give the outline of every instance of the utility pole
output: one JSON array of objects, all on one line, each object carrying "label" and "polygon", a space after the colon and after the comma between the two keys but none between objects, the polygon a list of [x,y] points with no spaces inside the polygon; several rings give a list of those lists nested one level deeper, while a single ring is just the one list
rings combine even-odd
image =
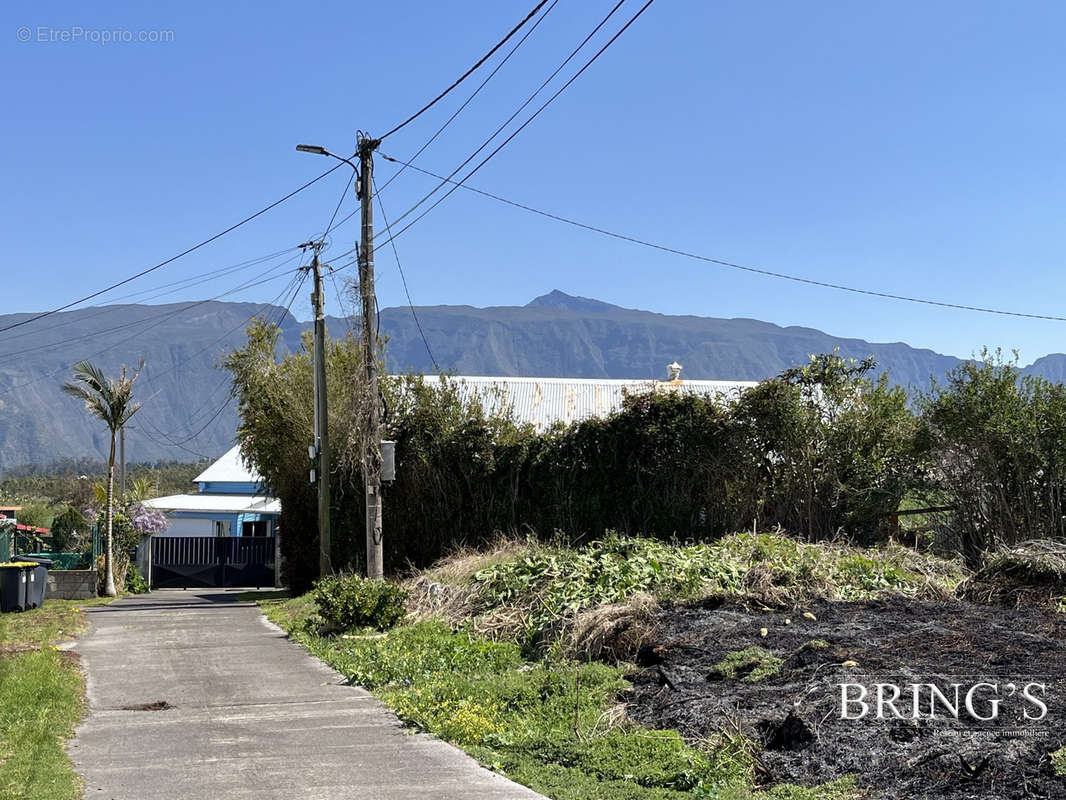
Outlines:
[{"label": "utility pole", "polygon": [[361,205],[361,238],[358,259],[359,285],[362,304],[362,336],[364,348],[363,356],[365,372],[365,405],[363,445],[363,460],[365,487],[367,563],[367,577],[374,579],[383,578],[383,527],[382,523],[380,399],[377,364],[377,306],[374,283],[373,240],[373,152],[380,142],[362,134],[358,142],[360,172],[357,190]]},{"label": "utility pole", "polygon": [[310,269],[313,273],[314,283],[311,299],[314,310],[313,355],[314,377],[313,383],[314,439],[314,449],[317,467],[315,474],[318,487],[319,573],[322,578],[331,573],[330,486],[330,456],[328,440],[328,412],[325,359],[325,329],[323,284],[319,253],[323,245],[322,241],[306,243],[300,246],[314,248]]},{"label": "utility pole", "polygon": [[[297,144],[297,151],[330,157],[346,163],[356,172],[356,193],[361,202],[361,232],[358,257],[359,289],[361,293],[363,357],[365,373],[365,395],[363,405],[361,446],[365,488],[367,561],[367,577],[381,579],[383,575],[381,472],[382,468],[380,396],[377,367],[377,304],[374,285],[373,246],[373,153],[381,141],[358,133],[358,167],[349,159],[331,152],[319,145]],[[316,248],[314,263],[316,278],[316,354],[320,352],[321,286]],[[328,542],[328,488],[324,502],[320,478],[319,506],[320,538]],[[323,422],[319,467],[321,472],[326,473],[325,446],[325,426]],[[323,370],[321,391],[322,409],[316,404],[316,412],[325,417],[325,383]],[[323,516],[326,520],[325,534],[321,533]],[[321,572],[326,573],[325,560]],[[327,512],[323,514],[323,501]]]}]

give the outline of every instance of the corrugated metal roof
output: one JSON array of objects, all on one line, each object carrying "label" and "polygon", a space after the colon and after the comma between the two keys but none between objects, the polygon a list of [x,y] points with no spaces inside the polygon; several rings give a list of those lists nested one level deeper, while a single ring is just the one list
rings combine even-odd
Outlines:
[{"label": "corrugated metal roof", "polygon": [[241,456],[239,446],[234,446],[194,479],[195,483],[206,482],[245,482],[259,484],[262,479],[258,474],[246,465]]},{"label": "corrugated metal roof", "polygon": [[181,511],[219,513],[248,513],[281,514],[281,502],[276,498],[261,496],[237,495],[193,494],[167,496],[144,501],[144,506],[164,511]]},{"label": "corrugated metal roof", "polygon": [[[498,411],[502,407],[509,408],[516,422],[532,424],[538,432],[543,432],[557,422],[568,424],[590,418],[605,416],[620,408],[626,393],[639,393],[651,390],[676,391],[692,394],[707,394],[722,397],[732,397],[758,383],[750,381],[677,380],[673,381],[512,377],[454,376],[446,379],[454,382],[464,397],[476,397],[487,411]],[[426,383],[439,383],[439,376],[425,376]]]}]

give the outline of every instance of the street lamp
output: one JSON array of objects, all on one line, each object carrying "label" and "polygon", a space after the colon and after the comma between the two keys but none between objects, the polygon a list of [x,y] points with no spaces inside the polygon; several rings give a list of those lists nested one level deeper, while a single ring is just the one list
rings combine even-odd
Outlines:
[{"label": "street lamp", "polygon": [[297,151],[330,157],[346,163],[354,170],[357,183],[356,185],[357,197],[361,197],[361,177],[357,166],[349,159],[333,153],[320,145],[299,144],[295,147]]}]

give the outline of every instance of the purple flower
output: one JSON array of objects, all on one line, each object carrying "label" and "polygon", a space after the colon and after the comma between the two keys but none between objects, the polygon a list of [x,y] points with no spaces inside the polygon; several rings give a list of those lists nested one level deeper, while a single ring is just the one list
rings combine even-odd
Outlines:
[{"label": "purple flower", "polygon": [[130,509],[130,517],[134,530],[144,535],[162,533],[168,529],[169,524],[164,513],[155,509],[149,509],[140,503]]}]

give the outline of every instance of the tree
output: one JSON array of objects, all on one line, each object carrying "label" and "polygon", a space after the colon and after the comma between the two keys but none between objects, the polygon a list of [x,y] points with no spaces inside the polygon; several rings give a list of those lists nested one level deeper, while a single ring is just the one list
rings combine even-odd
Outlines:
[{"label": "tree", "polygon": [[84,536],[88,531],[89,525],[84,515],[76,507],[69,506],[54,518],[51,529],[53,540],[53,547],[56,552],[68,552],[77,546],[80,537]]},{"label": "tree", "polygon": [[116,596],[113,566],[113,521],[114,477],[116,442],[120,430],[141,407],[141,403],[133,402],[133,388],[143,366],[143,359],[136,372],[128,378],[126,367],[122,366],[121,375],[117,378],[107,378],[99,367],[88,361],[80,361],[72,367],[74,380],[64,384],[63,391],[83,401],[89,414],[103,421],[108,427],[110,434],[110,443],[105,511],[106,526],[104,594],[110,597]]},{"label": "tree", "polygon": [[54,512],[47,502],[34,502],[24,504],[20,510],[16,513],[18,523],[32,527],[47,528],[51,528],[54,517]]}]

